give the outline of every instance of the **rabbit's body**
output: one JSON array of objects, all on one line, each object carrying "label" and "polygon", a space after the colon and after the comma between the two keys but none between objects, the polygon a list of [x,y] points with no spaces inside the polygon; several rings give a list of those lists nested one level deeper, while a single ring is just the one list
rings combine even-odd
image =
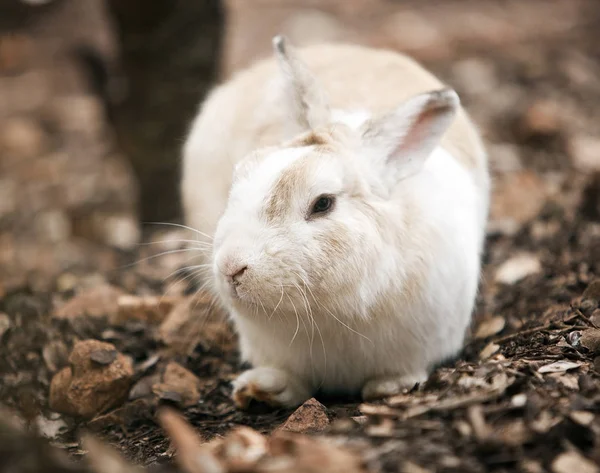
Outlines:
[{"label": "rabbit's body", "polygon": [[[275,59],[264,60],[215,89],[205,102],[191,130],[184,152],[182,192],[187,224],[215,238],[213,260],[216,289],[231,314],[240,338],[242,357],[256,368],[241,375],[235,383],[235,398],[242,407],[252,398],[289,406],[301,403],[319,388],[327,392],[362,392],[367,399],[392,393],[426,379],[432,365],[457,353],[461,348],[477,291],[489,196],[489,180],[486,154],[476,131],[452,92],[434,93],[444,85],[415,62],[396,53],[346,45],[317,45],[298,51],[298,59],[279,42],[280,69]],[[322,212],[328,200],[335,203]]]}]

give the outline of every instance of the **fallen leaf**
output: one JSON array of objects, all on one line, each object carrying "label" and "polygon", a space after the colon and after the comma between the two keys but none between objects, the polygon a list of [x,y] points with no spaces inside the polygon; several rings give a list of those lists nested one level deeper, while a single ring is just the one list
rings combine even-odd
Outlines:
[{"label": "fallen leaf", "polygon": [[403,464],[401,471],[403,473],[431,473],[432,470],[427,469],[409,461],[405,461]]},{"label": "fallen leaf", "polygon": [[500,332],[504,329],[506,321],[503,316],[496,316],[483,319],[479,324],[477,330],[474,335],[475,338],[480,339],[486,338],[490,336],[494,335]]},{"label": "fallen leaf", "polygon": [[500,346],[492,342],[490,342],[483,348],[478,357],[482,360],[488,359],[489,358],[499,351],[500,347]]},{"label": "fallen leaf", "polygon": [[82,435],[81,443],[83,447],[87,452],[86,458],[94,473],[143,473],[143,469],[127,462],[123,457],[113,449],[90,434],[88,433]]},{"label": "fallen leaf", "polygon": [[559,373],[568,371],[574,369],[579,368],[583,363],[574,362],[563,360],[545,365],[538,368],[537,372],[541,374],[548,373]]},{"label": "fallen leaf", "polygon": [[568,416],[575,422],[583,426],[587,426],[591,425],[595,418],[595,416],[592,412],[584,411],[572,411]]},{"label": "fallen leaf", "polygon": [[533,274],[539,273],[541,270],[541,264],[537,256],[527,253],[523,253],[507,260],[497,269],[495,276],[496,281],[502,284],[511,285]]},{"label": "fallen leaf", "polygon": [[568,451],[557,456],[553,461],[551,466],[553,473],[599,473],[600,468],[592,462],[575,451]]}]

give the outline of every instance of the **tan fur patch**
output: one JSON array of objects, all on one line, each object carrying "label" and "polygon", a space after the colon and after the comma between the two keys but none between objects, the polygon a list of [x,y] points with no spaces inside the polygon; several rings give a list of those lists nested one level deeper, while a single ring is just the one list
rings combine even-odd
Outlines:
[{"label": "tan fur patch", "polygon": [[275,184],[273,188],[264,210],[264,214],[267,220],[271,222],[277,220],[283,216],[286,210],[290,205],[293,199],[294,194],[301,188],[306,186],[307,175],[310,168],[310,160],[317,158],[307,157],[300,159],[291,165],[282,174]]}]

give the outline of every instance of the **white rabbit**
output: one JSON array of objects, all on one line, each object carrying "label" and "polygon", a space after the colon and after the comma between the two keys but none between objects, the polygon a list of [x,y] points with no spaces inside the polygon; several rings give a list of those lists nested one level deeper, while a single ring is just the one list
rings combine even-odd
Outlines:
[{"label": "white rabbit", "polygon": [[208,259],[215,291],[230,315],[239,337],[242,358],[254,367],[234,380],[233,398],[240,408],[246,408],[252,399],[287,408],[298,405],[317,393],[360,394],[367,400],[391,395],[427,379],[434,365],[460,352],[470,322],[478,287],[490,189],[487,156],[479,134],[459,102],[458,96],[413,60],[395,52],[354,45],[324,44],[295,49],[281,35],[273,39],[275,58],[265,58],[214,89],[201,106],[184,147],[182,194],[187,224],[214,239]]}]

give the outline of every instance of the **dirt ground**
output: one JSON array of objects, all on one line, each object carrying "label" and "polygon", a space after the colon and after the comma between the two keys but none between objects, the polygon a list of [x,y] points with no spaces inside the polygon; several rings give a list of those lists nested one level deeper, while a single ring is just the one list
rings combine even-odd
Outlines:
[{"label": "dirt ground", "polygon": [[[596,115],[600,100],[600,53],[597,29],[600,22],[589,21],[591,26],[572,33],[568,41],[530,43],[493,55],[475,50],[461,61],[437,61],[429,66],[457,89],[490,145],[495,191],[480,294],[470,337],[460,358],[436,370],[425,385],[385,401],[365,404],[357,400],[322,399],[295,414],[293,430],[332,442],[314,444],[350,452],[375,472],[528,472],[583,473],[600,471],[600,150],[600,123]],[[148,226],[143,243],[136,251],[98,250],[120,262],[116,271],[100,271],[91,266],[72,269],[48,283],[49,291],[27,286],[0,292],[0,398],[7,411],[18,413],[0,420],[0,471],[75,471],[90,468],[80,434],[90,431],[114,447],[126,460],[154,471],[179,471],[170,441],[155,414],[164,406],[179,410],[203,440],[219,439],[238,426],[247,426],[268,435],[289,419],[291,411],[258,409],[248,414],[236,410],[229,398],[231,379],[241,371],[235,340],[224,319],[201,291],[194,274],[184,270],[193,256],[177,239],[191,238],[181,227]],[[332,471],[299,447],[288,455],[293,466],[305,462],[305,469],[231,469],[226,471]],[[56,377],[66,369],[69,376],[81,376],[80,392],[72,394]],[[61,449],[76,463],[67,467],[52,453]],[[114,345],[86,342],[71,353],[77,342],[91,339]],[[28,426],[34,433],[25,433],[17,426]]]}]

